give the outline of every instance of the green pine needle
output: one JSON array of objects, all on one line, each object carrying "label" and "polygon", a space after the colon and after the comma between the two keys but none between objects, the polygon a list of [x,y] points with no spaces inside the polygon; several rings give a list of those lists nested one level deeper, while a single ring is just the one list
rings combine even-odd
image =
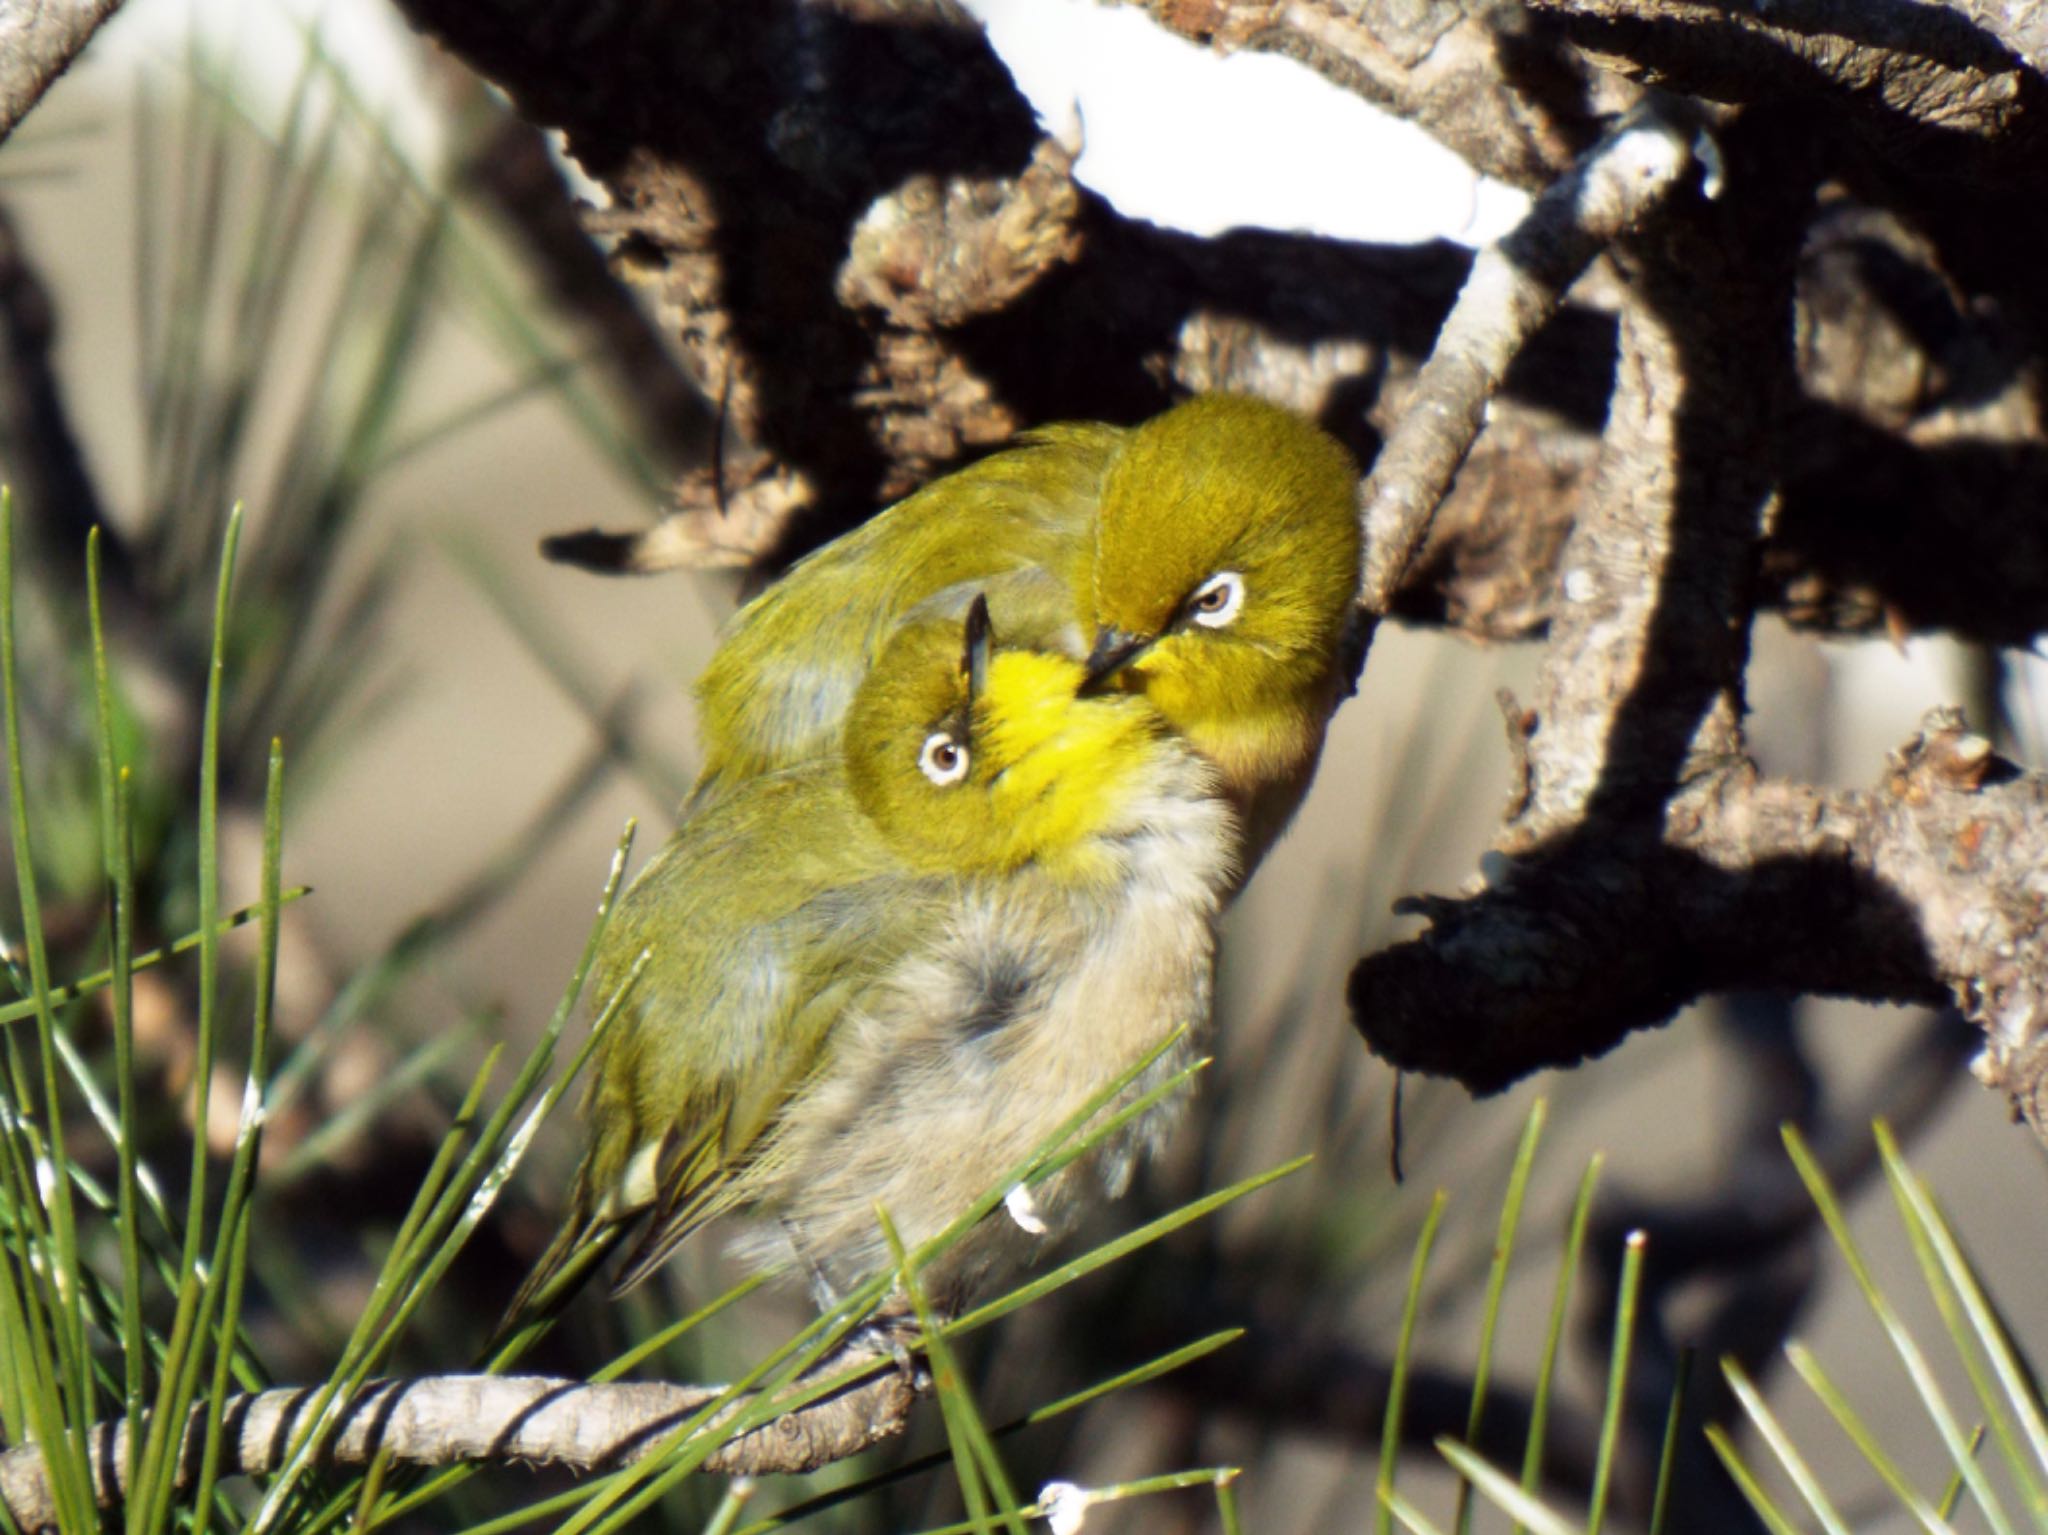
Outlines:
[{"label": "green pine needle", "polygon": [[1376,1487],[1377,1500],[1376,1529],[1380,1535],[1390,1535],[1394,1513],[1388,1496],[1393,1492],[1400,1449],[1403,1412],[1427,1266],[1448,1200],[1448,1193],[1439,1189],[1433,1196],[1415,1246],[1384,1412]]}]

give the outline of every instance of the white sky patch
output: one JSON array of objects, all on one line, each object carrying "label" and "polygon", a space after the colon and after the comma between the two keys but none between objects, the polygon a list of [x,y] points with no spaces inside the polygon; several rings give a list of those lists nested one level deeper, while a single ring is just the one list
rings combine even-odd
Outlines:
[{"label": "white sky patch", "polygon": [[1499,237],[1528,211],[1527,194],[1479,174],[1415,125],[1384,112],[1289,57],[1243,51],[1227,57],[1168,32],[1135,6],[1098,4],[1095,0],[961,0],[986,28],[992,45],[1049,132],[1079,150],[1074,176],[1126,215],[1204,237],[1244,226],[1375,243],[1410,244],[1444,238],[1475,247]]},{"label": "white sky patch", "polygon": [[[2012,709],[2021,739],[2021,758],[2032,767],[2048,759],[2048,657],[2039,652],[2008,651],[2008,707]],[[1972,719],[1971,724],[1982,729],[1988,722]]]}]

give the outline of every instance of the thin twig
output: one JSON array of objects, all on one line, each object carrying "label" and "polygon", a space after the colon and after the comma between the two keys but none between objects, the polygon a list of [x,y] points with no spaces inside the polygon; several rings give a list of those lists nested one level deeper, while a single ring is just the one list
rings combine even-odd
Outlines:
[{"label": "thin twig", "polygon": [[118,9],[122,0],[29,0],[0,6],[0,143],[4,141],[59,75],[65,71],[101,25]]},{"label": "thin twig", "polygon": [[1693,163],[1690,134],[1652,110],[1633,115],[1542,194],[1526,218],[1502,240],[1479,253],[1402,415],[1360,493],[1368,554],[1362,605],[1373,615],[1384,614],[1413,558],[1426,540],[1435,512],[1485,422],[1487,407],[1526,341],[1552,316],[1567,289],[1602,250],[1658,207]]},{"label": "thin twig", "polygon": [[[581,1471],[615,1468],[643,1457],[670,1432],[719,1396],[723,1388],[650,1382],[591,1383],[551,1377],[447,1375],[369,1383],[349,1403],[326,1459],[330,1465],[360,1467],[383,1455],[396,1463],[431,1467],[473,1462],[555,1465]],[[921,1377],[881,1358],[871,1374],[854,1374],[844,1388],[725,1443],[702,1466],[713,1474],[748,1475],[810,1472],[901,1433],[921,1389]],[[257,1474],[280,1465],[315,1388],[297,1387],[234,1395],[227,1403],[222,1475]],[[48,1528],[56,1517],[41,1449],[29,1444],[0,1455],[0,1495],[15,1526],[30,1531]],[[89,1440],[96,1496],[102,1506],[114,1506],[126,1495],[126,1421],[97,1424]],[[189,1417],[176,1473],[176,1486],[188,1488],[200,1467],[204,1405]],[[754,1404],[744,1397],[717,1415],[713,1428]]]}]

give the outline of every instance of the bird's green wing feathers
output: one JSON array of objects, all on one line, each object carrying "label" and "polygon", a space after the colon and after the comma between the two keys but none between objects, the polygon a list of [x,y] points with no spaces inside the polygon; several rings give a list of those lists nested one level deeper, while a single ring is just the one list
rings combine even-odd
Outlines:
[{"label": "bird's green wing feathers", "polygon": [[833,1021],[840,1015],[854,987],[842,981],[826,987],[791,1019],[787,1034],[796,1047],[786,1052],[778,1070],[760,1070],[751,1081],[735,1084],[716,1119],[686,1129],[680,1120],[672,1126],[654,1155],[652,1202],[645,1222],[613,1281],[612,1294],[623,1295],[660,1267],[680,1243],[701,1226],[745,1199],[762,1171],[781,1108],[823,1058]]},{"label": "bird's green wing feathers", "polygon": [[836,759],[754,778],[691,819],[633,885],[607,929],[595,997],[605,1001],[644,951],[648,961],[600,1050],[586,1104],[593,1140],[578,1180],[574,1223],[598,1232],[645,1211],[651,1217],[617,1280],[623,1290],[647,1275],[691,1230],[746,1196],[757,1157],[783,1106],[823,1058],[835,1020],[856,1003],[861,989],[910,942],[923,910],[919,884],[903,873],[849,797]]},{"label": "bird's green wing feathers", "polygon": [[957,589],[962,609],[976,590],[988,589],[1001,620],[1000,590],[1016,576],[1014,601],[1041,601],[1050,572],[1055,608],[1070,613],[1073,604],[1062,588],[1091,529],[1103,476],[1125,434],[1124,429],[1091,423],[1065,423],[1038,429],[1012,447],[939,479],[805,558],[734,616],[697,688],[705,766],[693,808],[753,774],[805,760],[833,746],[860,680],[898,622],[922,605]]}]

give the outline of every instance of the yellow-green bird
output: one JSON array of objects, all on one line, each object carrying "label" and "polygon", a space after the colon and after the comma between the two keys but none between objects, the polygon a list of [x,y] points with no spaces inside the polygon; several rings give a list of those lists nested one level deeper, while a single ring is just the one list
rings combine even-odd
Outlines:
[{"label": "yellow-green bird", "polygon": [[[976,598],[964,618],[912,620],[885,644],[847,706],[842,749],[736,782],[690,817],[628,890],[608,928],[595,979],[600,997],[616,990],[645,951],[645,968],[600,1045],[586,1106],[591,1138],[569,1223],[513,1308],[549,1309],[635,1221],[645,1220],[614,1289],[637,1284],[700,1224],[732,1210],[754,1217],[734,1248],[754,1265],[807,1275],[823,1298],[846,1290],[890,1262],[874,1212],[880,1203],[912,1246],[938,1233],[1118,1074],[1182,1026],[1200,1027],[1209,1017],[1214,920],[1234,878],[1239,828],[1210,768],[1139,693],[1084,694],[1086,667],[1067,655],[993,644],[988,604]],[[1155,1109],[1132,1131],[980,1225],[927,1276],[941,1305],[956,1302],[988,1268],[1007,1264],[1059,1223],[1095,1180],[1119,1188],[1134,1156],[1164,1132],[1170,1114]],[[1148,1082],[1184,1063],[1185,1041],[1148,1072]]]},{"label": "yellow-green bird", "polygon": [[1028,613],[1047,643],[1086,661],[1092,685],[1142,689],[1169,723],[1218,773],[1245,826],[1247,869],[1286,825],[1312,777],[1328,720],[1348,680],[1340,656],[1358,593],[1361,557],[1356,466],[1342,446],[1304,417],[1257,399],[1219,395],[1193,398],[1134,428],[1071,422],[1027,432],[1011,447],[936,481],[804,559],[735,616],[697,689],[705,766],[689,808],[706,805],[757,774],[835,750],[856,690],[893,631],[909,617],[960,614],[973,593],[987,591],[1001,613]]}]

